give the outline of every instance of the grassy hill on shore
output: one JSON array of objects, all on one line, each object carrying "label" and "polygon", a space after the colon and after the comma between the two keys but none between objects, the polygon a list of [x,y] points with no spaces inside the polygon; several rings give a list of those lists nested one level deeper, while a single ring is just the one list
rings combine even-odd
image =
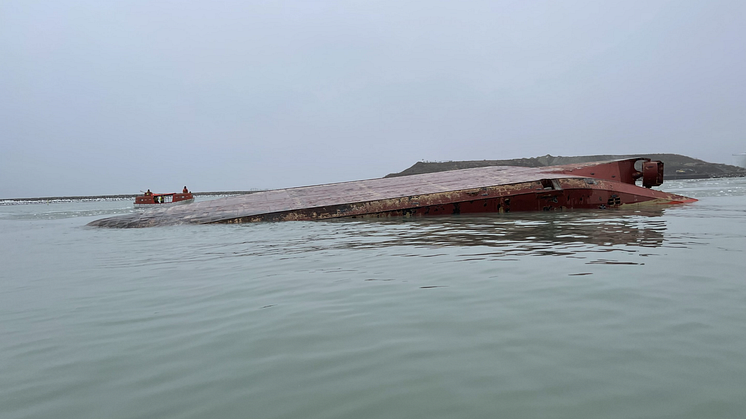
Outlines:
[{"label": "grassy hill on shore", "polygon": [[746,169],[736,166],[709,162],[677,154],[642,154],[640,155],[609,155],[575,156],[569,157],[549,155],[538,157],[502,160],[455,161],[441,162],[419,162],[401,172],[389,174],[385,177],[394,177],[453,170],[491,166],[506,166],[539,167],[591,162],[623,159],[635,157],[644,157],[664,162],[664,179],[688,179],[734,177],[746,177]]}]

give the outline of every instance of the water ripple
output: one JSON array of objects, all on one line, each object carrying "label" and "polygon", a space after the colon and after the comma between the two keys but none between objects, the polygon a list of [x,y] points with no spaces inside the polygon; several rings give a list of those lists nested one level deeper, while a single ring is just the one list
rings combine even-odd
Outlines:
[{"label": "water ripple", "polygon": [[697,204],[647,211],[590,211],[410,219],[188,226],[123,230],[82,228],[94,211],[118,211],[117,204],[61,203],[41,212],[30,205],[2,207],[0,253],[4,257],[0,285],[0,417],[10,419],[37,417],[74,418],[194,418],[213,417],[310,418],[451,417],[662,418],[739,417],[745,409],[746,365],[743,360],[746,286],[743,280],[746,225],[744,194],[719,195],[715,190],[737,191],[741,181],[729,180],[719,185],[709,181],[676,183],[685,196],[691,190],[704,196]]}]

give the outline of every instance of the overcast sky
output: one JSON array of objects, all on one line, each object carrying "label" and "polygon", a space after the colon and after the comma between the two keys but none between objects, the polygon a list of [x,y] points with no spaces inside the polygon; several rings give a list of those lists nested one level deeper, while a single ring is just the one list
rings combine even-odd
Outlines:
[{"label": "overcast sky", "polygon": [[730,164],[733,153],[746,152],[746,1],[600,1],[306,0],[144,1],[0,0],[0,198],[136,193],[144,189],[172,193],[187,185],[192,191],[224,191],[288,187],[380,177],[407,168],[418,161],[477,160],[542,156],[669,152]]}]

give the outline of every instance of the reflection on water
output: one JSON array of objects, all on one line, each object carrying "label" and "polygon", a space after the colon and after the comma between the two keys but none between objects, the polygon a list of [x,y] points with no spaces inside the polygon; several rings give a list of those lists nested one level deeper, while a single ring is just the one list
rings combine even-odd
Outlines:
[{"label": "reflection on water", "polygon": [[[663,208],[645,210],[581,211],[538,213],[501,214],[472,216],[456,216],[425,218],[373,220],[338,220],[298,223],[291,223],[295,233],[302,230],[303,234],[283,237],[284,226],[279,223],[272,228],[277,229],[276,234],[240,234],[241,242],[225,241],[225,247],[213,257],[278,255],[288,255],[337,250],[366,250],[397,249],[401,256],[436,257],[438,248],[471,249],[477,253],[468,253],[469,258],[484,259],[539,255],[573,257],[579,253],[620,251],[630,253],[639,253],[644,249],[664,246],[666,238],[666,223]],[[228,227],[256,232],[270,227],[253,224]]]},{"label": "reflection on water", "polygon": [[602,246],[627,245],[643,247],[656,247],[662,245],[665,229],[665,221],[660,218],[664,210],[650,210],[646,211],[625,212],[621,211],[609,212],[576,211],[560,213],[530,213],[472,217],[455,217],[413,220],[403,225],[401,221],[382,222],[379,229],[371,229],[367,233],[372,236],[386,235],[390,227],[399,225],[412,227],[399,229],[397,234],[381,242],[370,243],[362,239],[356,245],[363,247],[376,245],[441,246],[466,246],[511,247],[533,252],[544,249],[551,253],[557,252],[550,247],[564,248],[574,244],[590,244]]},{"label": "reflection on water", "polygon": [[[563,212],[547,212],[411,218],[371,219],[346,219],[306,222],[247,224],[232,226],[193,226],[167,227],[168,234],[150,234],[150,243],[157,236],[177,247],[188,245],[196,230],[210,229],[214,239],[208,251],[187,256],[193,260],[210,260],[239,256],[290,255],[339,249],[357,250],[398,248],[402,255],[429,256],[413,249],[468,248],[475,250],[468,255],[473,258],[499,258],[538,255],[575,257],[578,253],[595,252],[616,252],[639,253],[649,249],[665,246],[687,247],[695,243],[685,237],[674,237],[666,234],[668,217],[664,217],[666,206],[631,210],[578,210]],[[13,208],[14,211],[0,216],[8,220],[49,220],[96,216],[134,211],[128,201],[87,203],[83,202],[34,205]],[[697,217],[699,213],[690,208],[686,216]]]}]

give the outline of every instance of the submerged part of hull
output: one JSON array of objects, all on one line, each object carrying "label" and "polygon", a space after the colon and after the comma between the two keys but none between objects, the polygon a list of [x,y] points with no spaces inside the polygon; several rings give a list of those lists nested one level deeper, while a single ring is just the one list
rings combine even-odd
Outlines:
[{"label": "submerged part of hull", "polygon": [[[387,178],[274,190],[199,202],[192,205],[173,207],[91,221],[90,226],[127,228],[182,224],[239,223],[267,221],[315,220],[349,217],[374,217],[415,216],[528,211],[550,211],[581,208],[603,209],[642,205],[673,204],[697,201],[689,198],[635,185],[635,180],[641,177],[646,185],[654,186],[662,183],[662,163],[650,162],[645,159],[631,159],[610,162],[536,168],[494,166],[392,178]],[[636,161],[641,170],[635,169]]]}]

